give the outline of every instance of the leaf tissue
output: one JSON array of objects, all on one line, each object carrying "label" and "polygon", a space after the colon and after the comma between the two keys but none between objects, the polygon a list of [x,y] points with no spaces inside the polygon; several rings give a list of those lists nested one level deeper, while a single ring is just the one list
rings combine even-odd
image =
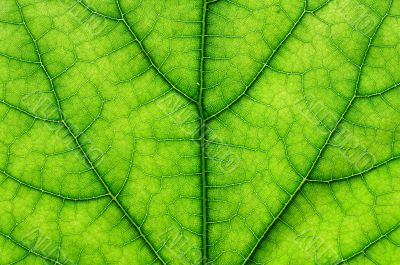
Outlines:
[{"label": "leaf tissue", "polygon": [[273,265],[400,264],[400,0],[8,0],[2,0],[0,15],[0,264],[119,265],[162,264],[203,265],[269,264]]}]

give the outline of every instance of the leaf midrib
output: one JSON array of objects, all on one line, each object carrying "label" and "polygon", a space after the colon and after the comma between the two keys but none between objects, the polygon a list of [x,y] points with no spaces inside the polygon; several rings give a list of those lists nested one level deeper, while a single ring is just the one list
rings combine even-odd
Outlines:
[{"label": "leaf midrib", "polygon": [[199,94],[198,109],[200,120],[200,142],[201,164],[201,178],[202,188],[201,192],[202,202],[202,255],[201,259],[203,265],[208,263],[208,238],[207,227],[208,219],[207,210],[208,206],[207,201],[207,187],[206,164],[206,134],[207,126],[204,114],[204,100],[203,92],[205,88],[204,72],[205,56],[205,49],[206,27],[207,6],[208,4],[207,0],[203,0],[202,17],[201,45],[200,65],[199,70],[200,72],[199,77],[200,75],[199,85],[200,83]]}]

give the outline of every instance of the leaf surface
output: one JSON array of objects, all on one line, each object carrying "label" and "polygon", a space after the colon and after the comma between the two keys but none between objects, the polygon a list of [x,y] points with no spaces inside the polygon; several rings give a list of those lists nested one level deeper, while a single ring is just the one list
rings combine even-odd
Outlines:
[{"label": "leaf surface", "polygon": [[182,1],[90,0],[5,0],[0,15],[0,233],[0,264],[314,264],[400,264],[400,130],[400,0],[338,0],[267,0],[263,1],[227,0]]}]

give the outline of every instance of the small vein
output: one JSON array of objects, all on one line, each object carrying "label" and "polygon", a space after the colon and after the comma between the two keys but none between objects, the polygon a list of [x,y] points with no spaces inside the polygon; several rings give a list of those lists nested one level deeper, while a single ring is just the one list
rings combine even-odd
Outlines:
[{"label": "small vein", "polygon": [[107,193],[120,209],[124,215],[129,221],[142,238],[145,243],[155,255],[158,260],[163,264],[167,264],[164,260],[148,239],[146,235],[143,232],[141,228],[133,219],[117,198],[112,192],[95,166],[88,156],[82,145],[79,140],[75,135],[71,128],[68,124],[64,116],[61,106],[60,100],[54,85],[53,80],[43,62],[42,59],[41,53],[37,44],[37,42],[27,25],[24,16],[22,8],[17,0],[15,0],[18,7],[25,27],[34,44],[36,51],[40,61],[40,64],[48,79],[49,79],[53,94],[58,106],[58,110],[63,124],[69,134],[74,140],[82,155],[85,161],[97,177],[105,189],[106,189]]},{"label": "small vein", "polygon": [[366,250],[367,250],[376,244],[381,240],[388,237],[391,233],[395,232],[400,226],[400,223],[396,225],[395,226],[385,233],[381,234],[379,237],[372,241],[360,250],[356,252],[336,263],[334,264],[337,265],[338,265],[346,263],[352,259],[362,254],[365,254]]},{"label": "small vein", "polygon": [[0,236],[2,236],[16,245],[25,250],[29,253],[33,254],[38,257],[41,258],[46,261],[51,262],[54,264],[60,265],[64,265],[63,264],[56,260],[49,257],[47,257],[33,250],[19,242],[15,239],[9,235],[6,234],[2,232],[0,232]]},{"label": "small vein", "polygon": [[[32,64],[40,64],[40,62],[36,61],[28,60],[21,58],[6,54],[7,53],[0,52],[0,56],[2,56],[10,60],[13,60],[25,63]],[[23,25],[22,22],[21,25]]]},{"label": "small vein", "polygon": [[1,169],[0,168],[0,173],[4,175],[6,179],[10,179],[25,187],[32,189],[51,196],[64,201],[72,201],[76,202],[83,201],[87,201],[94,200],[108,196],[108,194],[104,194],[91,197],[83,198],[78,198],[66,196],[49,191],[42,188],[37,187],[26,182],[20,180],[16,177]]},{"label": "small vein", "polygon": [[140,48],[140,49],[145,56],[146,58],[149,62],[152,68],[154,68],[156,71],[168,85],[174,89],[174,90],[194,104],[195,104],[199,103],[180,89],[174,84],[172,82],[165,74],[161,72],[160,67],[157,66],[149,53],[145,48],[143,42],[139,39],[137,35],[133,30],[133,29],[126,20],[125,15],[122,9],[120,4],[120,0],[116,0],[119,12],[121,16],[121,20],[124,24],[133,38],[138,44]]},{"label": "small vein", "polygon": [[134,227],[145,242],[146,244],[156,256],[158,260],[164,264],[167,264],[155,248],[151,243],[143,232],[140,226],[136,223],[128,212],[118,199],[112,192],[103,178],[87,154],[79,140],[75,135],[70,127],[64,119],[63,124],[68,131],[70,135],[74,140],[85,160],[88,164],[90,168],[95,174],[98,178],[103,186],[107,191],[107,193],[111,198],[117,205],[123,213],[124,215]]},{"label": "small vein", "polygon": [[211,115],[206,118],[206,122],[216,117],[230,108],[236,103],[245,95],[246,95],[253,85],[259,80],[261,76],[268,67],[270,67],[270,63],[277,53],[279,51],[280,51],[286,42],[303,19],[307,13],[314,14],[318,11],[319,11],[329,3],[329,1],[327,1],[327,2],[315,11],[307,11],[305,6],[303,11],[299,18],[294,24],[293,26],[282,40],[278,45],[277,47],[273,49],[271,54],[263,65],[253,78],[241,93],[230,103],[215,113]]},{"label": "small vein", "polygon": [[102,18],[114,21],[122,21],[122,19],[120,18],[110,16],[97,11],[85,3],[84,0],[77,0],[77,3],[94,15],[98,16]]},{"label": "small vein", "polygon": [[60,123],[63,121],[59,120],[49,119],[41,117],[38,116],[27,111],[6,101],[2,99],[0,99],[0,103],[1,103],[9,107],[10,108],[19,112],[34,119],[35,120],[47,122],[52,123]]},{"label": "small vein", "polygon": [[397,83],[385,89],[380,92],[378,92],[366,95],[358,95],[355,97],[360,98],[370,98],[380,96],[382,96],[387,93],[399,87],[400,87],[400,83]]},{"label": "small vein", "polygon": [[312,179],[307,179],[308,182],[321,183],[330,183],[342,181],[351,179],[352,178],[359,176],[362,176],[373,171],[389,164],[394,161],[398,160],[400,157],[400,156],[395,156],[375,165],[372,167],[364,170],[358,173],[353,174],[345,177],[342,177],[328,180]]},{"label": "small vein", "polygon": [[377,26],[372,36],[370,37],[369,42],[364,54],[362,62],[359,68],[357,80],[354,91],[353,96],[350,100],[346,108],[332,130],[330,132],[326,140],[323,145],[320,149],[318,154],[316,158],[311,165],[307,173],[303,178],[293,193],[292,193],[287,201],[278,213],[273,219],[257,242],[251,250],[247,256],[242,264],[246,264],[247,262],[251,260],[251,256],[255,253],[261,243],[266,237],[271,228],[276,224],[276,221],[280,219],[282,215],[296,196],[311,175],[314,170],[324,151],[337,130],[339,126],[346,116],[357,97],[356,97],[360,82],[361,78],[362,71],[365,65],[365,62],[369,53],[372,43],[375,38],[378,31],[384,20],[389,14],[390,10],[392,6],[393,0],[392,0],[386,14],[382,17],[380,22]]}]

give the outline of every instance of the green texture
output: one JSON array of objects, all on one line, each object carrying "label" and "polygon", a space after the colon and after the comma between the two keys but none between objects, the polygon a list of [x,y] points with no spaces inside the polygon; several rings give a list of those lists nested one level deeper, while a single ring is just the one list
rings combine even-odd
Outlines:
[{"label": "green texture", "polygon": [[0,264],[74,264],[91,265],[182,264],[225,265],[248,264],[305,265],[311,264],[392,265],[400,263],[400,0],[21,0],[1,0],[0,16]]}]

